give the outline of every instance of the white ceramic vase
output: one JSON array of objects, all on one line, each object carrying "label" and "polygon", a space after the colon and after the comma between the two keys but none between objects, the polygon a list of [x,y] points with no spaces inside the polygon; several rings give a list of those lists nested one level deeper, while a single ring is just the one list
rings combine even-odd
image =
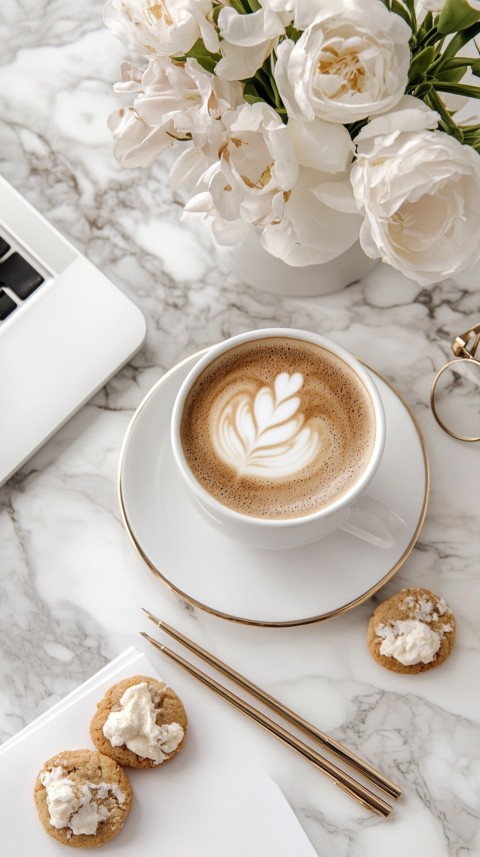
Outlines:
[{"label": "white ceramic vase", "polygon": [[252,229],[241,243],[229,247],[219,246],[219,253],[240,281],[264,291],[284,296],[319,296],[336,292],[359,279],[374,267],[377,261],[366,256],[358,241],[342,254],[329,262],[301,267],[293,267],[268,253],[261,245],[259,231]]}]

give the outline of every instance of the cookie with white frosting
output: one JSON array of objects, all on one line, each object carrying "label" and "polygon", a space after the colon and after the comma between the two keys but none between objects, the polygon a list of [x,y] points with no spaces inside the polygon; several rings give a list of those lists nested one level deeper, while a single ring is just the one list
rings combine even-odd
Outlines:
[{"label": "cookie with white frosting", "polygon": [[90,725],[91,738],[98,750],[114,759],[119,765],[136,768],[150,768],[159,766],[171,760],[183,749],[187,730],[187,716],[181,700],[171,688],[154,678],[137,675],[119,682],[110,688],[99,703]]},{"label": "cookie with white frosting", "polygon": [[455,619],[445,601],[429,590],[421,588],[404,589],[379,605],[375,610],[368,624],[367,639],[370,652],[376,661],[382,666],[392,671],[409,674],[424,672],[442,664],[451,653],[455,640]]},{"label": "cookie with white frosting", "polygon": [[120,832],[132,805],[133,792],[126,774],[114,760],[96,751],[88,750],[61,751],[47,761],[37,776],[34,788],[34,799],[39,817],[47,833],[62,844],[79,848],[95,847],[109,841]]}]

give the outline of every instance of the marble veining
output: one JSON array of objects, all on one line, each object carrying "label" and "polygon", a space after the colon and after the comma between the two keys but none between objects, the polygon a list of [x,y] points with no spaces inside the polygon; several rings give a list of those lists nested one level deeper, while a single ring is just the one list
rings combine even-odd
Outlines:
[{"label": "marble veining", "polygon": [[[454,442],[437,428],[428,405],[432,376],[449,356],[452,337],[479,320],[478,271],[425,289],[380,265],[343,292],[319,298],[282,298],[247,287],[216,250],[202,221],[182,214],[182,197],[168,187],[169,151],[148,170],[125,171],[114,160],[105,118],[120,101],[111,89],[125,51],[102,25],[100,0],[72,4],[62,0],[3,0],[0,10],[0,171],[138,304],[147,316],[148,334],[144,349],[0,491],[0,740],[7,739],[130,644],[142,645],[137,631],[148,626],[139,609],[144,604],[383,769],[406,790],[388,822],[367,814],[302,761],[238,718],[231,720],[248,738],[284,792],[320,857],[417,857],[477,857],[480,853],[480,694],[478,689],[480,574],[479,562],[478,447]],[[124,530],[117,501],[116,476],[121,445],[131,416],[152,385],[179,360],[228,336],[263,326],[305,327],[330,337],[390,378],[413,409],[427,442],[432,478],[429,512],[417,546],[403,567],[375,599],[325,624],[279,630],[235,626],[193,609],[163,588],[135,553]],[[458,620],[457,649],[441,668],[419,676],[399,676],[379,668],[369,656],[365,642],[366,624],[376,602],[406,585],[430,587],[447,600]]]}]

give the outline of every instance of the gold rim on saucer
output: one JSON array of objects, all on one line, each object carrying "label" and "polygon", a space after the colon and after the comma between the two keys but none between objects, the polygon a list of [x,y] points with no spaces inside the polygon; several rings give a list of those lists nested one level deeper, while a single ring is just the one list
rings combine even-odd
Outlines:
[{"label": "gold rim on saucer", "polygon": [[135,536],[126,512],[122,479],[123,462],[127,445],[137,417],[146,403],[162,384],[176,371],[185,364],[199,358],[210,349],[206,348],[181,361],[165,373],[154,385],[146,395],[136,410],[130,422],[121,448],[118,472],[118,492],[120,509],[127,532],[134,547],[142,559],[150,569],[167,587],[188,604],[214,616],[244,625],[266,627],[292,627],[313,624],[336,617],[356,607],[371,597],[389,581],[405,562],[410,555],[417,541],[425,519],[429,497],[430,483],[430,469],[424,437],[417,420],[408,404],[392,384],[377,370],[364,361],[358,358],[363,365],[386,384],[400,401],[410,416],[421,446],[425,468],[424,498],[418,522],[412,537],[402,555],[390,570],[373,586],[356,598],[337,609],[313,616],[299,619],[276,621],[259,620],[236,616],[216,609],[198,600],[172,583],[145,553]]}]

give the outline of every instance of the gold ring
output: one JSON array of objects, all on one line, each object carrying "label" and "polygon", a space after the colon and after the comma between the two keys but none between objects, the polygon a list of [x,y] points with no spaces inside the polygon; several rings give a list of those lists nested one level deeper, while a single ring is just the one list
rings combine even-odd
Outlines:
[{"label": "gold ring", "polygon": [[431,390],[430,401],[433,414],[437,422],[444,431],[452,437],[467,442],[476,442],[480,441],[480,436],[473,437],[461,435],[455,432],[444,423],[440,417],[436,409],[435,398],[437,383],[444,372],[452,366],[456,365],[460,362],[465,362],[469,364],[475,363],[476,365],[480,367],[480,362],[475,358],[470,356],[466,357],[456,357],[445,364],[438,372],[433,382]]}]

